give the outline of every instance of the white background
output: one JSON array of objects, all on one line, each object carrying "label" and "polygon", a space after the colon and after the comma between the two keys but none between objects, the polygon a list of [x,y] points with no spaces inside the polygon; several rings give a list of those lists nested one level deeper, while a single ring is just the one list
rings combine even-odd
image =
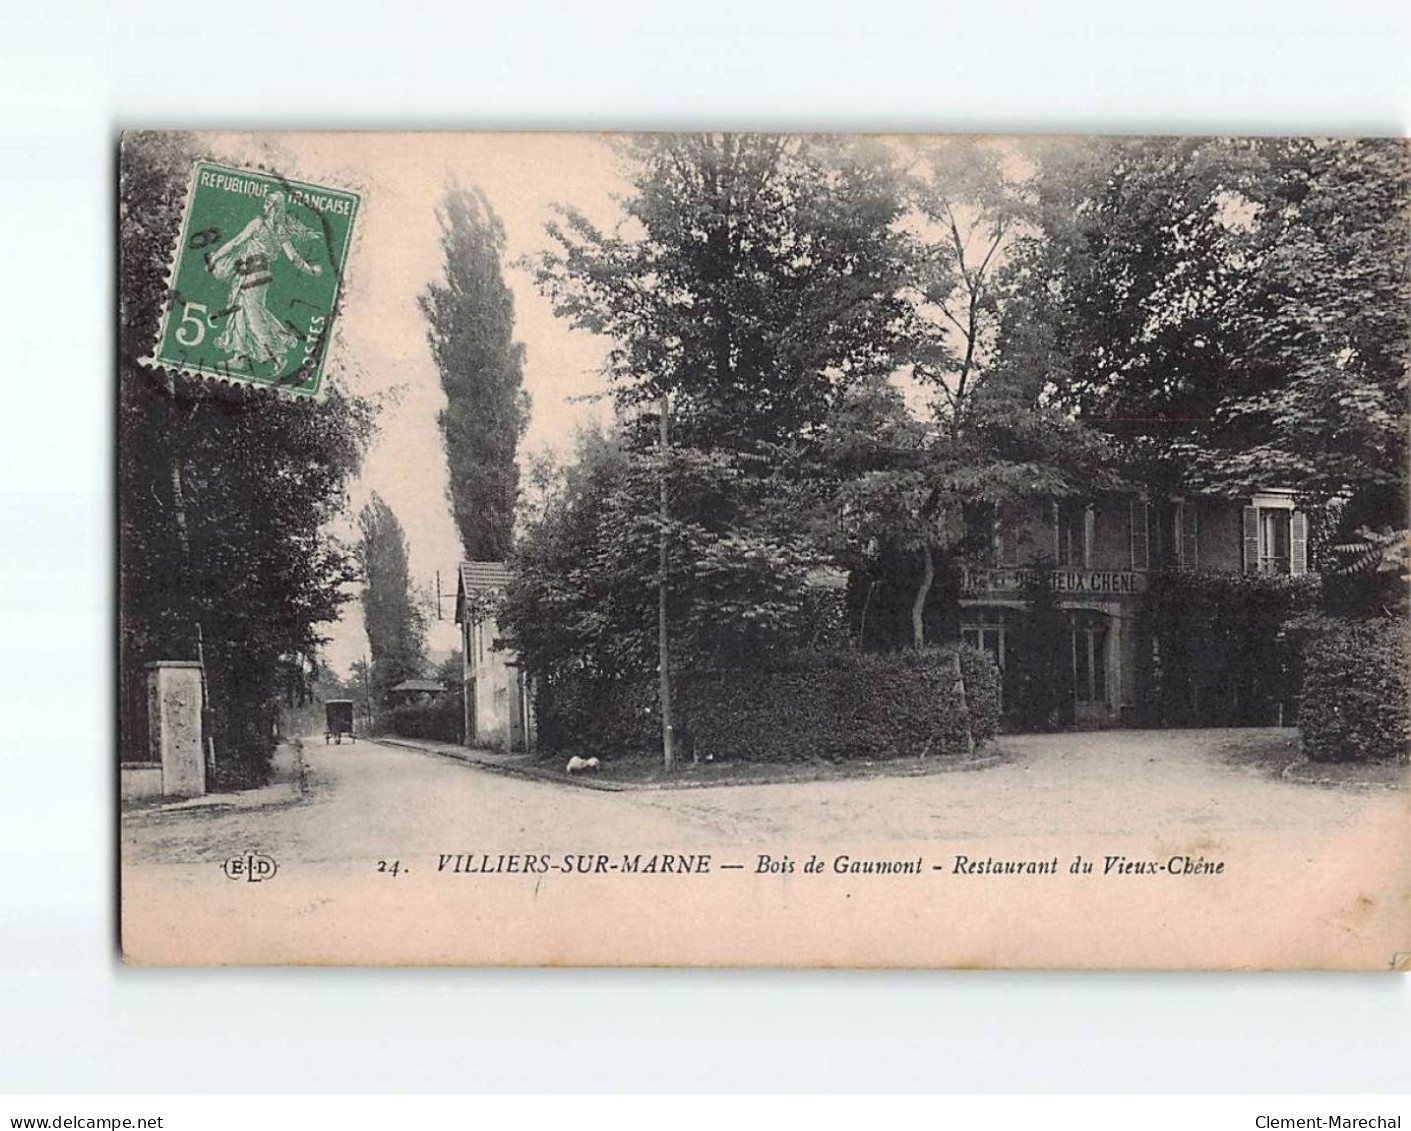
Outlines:
[{"label": "white background", "polygon": [[0,411],[0,1091],[757,1090],[1411,1090],[1411,980],[1397,976],[578,971],[122,970],[115,960],[112,774],[112,278],[115,140],[120,127],[615,128],[690,126],[1020,131],[1405,133],[1411,113],[1411,6],[1404,3],[967,3],[702,0],[692,4],[290,2],[79,4],[27,0],[0,13],[0,338],[4,397]]}]

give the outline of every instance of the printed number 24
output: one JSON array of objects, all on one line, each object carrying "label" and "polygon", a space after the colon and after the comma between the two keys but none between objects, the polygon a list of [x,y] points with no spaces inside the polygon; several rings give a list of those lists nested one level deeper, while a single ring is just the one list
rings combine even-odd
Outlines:
[{"label": "printed number 24", "polygon": [[[208,322],[208,307],[203,303],[186,302],[184,306],[182,316],[175,335],[177,342],[188,348],[197,346],[202,342],[206,334]],[[201,317],[197,317],[192,311],[198,311]],[[195,327],[189,331],[187,327]]]},{"label": "printed number 24", "polygon": [[377,872],[386,874],[394,877],[406,870],[401,865],[399,860],[388,861],[384,860],[378,860]]}]

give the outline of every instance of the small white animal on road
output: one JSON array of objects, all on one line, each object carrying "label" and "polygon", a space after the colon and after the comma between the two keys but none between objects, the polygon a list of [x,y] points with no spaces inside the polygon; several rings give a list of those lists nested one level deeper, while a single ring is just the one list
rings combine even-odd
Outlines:
[{"label": "small white animal on road", "polygon": [[583,758],[579,756],[574,756],[569,759],[566,768],[566,773],[570,775],[587,770],[598,770],[600,760],[596,757]]}]

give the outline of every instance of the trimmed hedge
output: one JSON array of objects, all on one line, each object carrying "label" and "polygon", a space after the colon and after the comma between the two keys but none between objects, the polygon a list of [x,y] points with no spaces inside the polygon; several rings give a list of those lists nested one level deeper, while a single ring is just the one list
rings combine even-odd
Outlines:
[{"label": "trimmed hedge", "polygon": [[[821,651],[795,653],[765,669],[693,675],[682,681],[679,697],[686,741],[696,756],[773,761],[880,759],[949,754],[965,751],[964,724],[954,683],[951,647],[892,653]],[[999,718],[999,674],[991,656],[963,646],[960,651],[972,734],[978,746],[994,736]]]},{"label": "trimmed hedge", "polygon": [[[1000,712],[1000,676],[991,656],[966,646],[885,653],[833,649],[807,650],[787,654],[761,667],[676,673],[674,711],[681,756],[776,762],[810,760],[882,759],[959,753],[964,750],[964,727],[954,686],[952,654],[960,651],[972,735],[977,745],[995,736]],[[540,681],[536,705],[541,743],[552,750],[609,756],[658,749],[660,737],[656,679],[579,681],[560,677],[551,683]]]},{"label": "trimmed hedge", "polygon": [[398,706],[390,711],[390,729],[395,735],[411,738],[420,738],[453,743],[461,742],[462,704],[458,695],[444,695],[429,703]]},{"label": "trimmed hedge", "polygon": [[1391,617],[1364,620],[1321,617],[1305,627],[1304,675],[1300,723],[1304,754],[1312,760],[1330,762],[1407,760],[1411,740],[1411,651],[1408,647],[1408,622]]},{"label": "trimmed hedge", "polygon": [[539,744],[548,749],[584,755],[607,756],[617,753],[647,750],[660,743],[660,726],[657,713],[657,686],[654,679],[592,679],[560,673],[551,679],[540,678],[535,681],[535,712]]}]

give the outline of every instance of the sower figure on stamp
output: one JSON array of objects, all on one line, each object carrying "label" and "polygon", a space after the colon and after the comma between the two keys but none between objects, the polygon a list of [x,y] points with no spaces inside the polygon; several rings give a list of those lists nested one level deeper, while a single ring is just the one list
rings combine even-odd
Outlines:
[{"label": "sower figure on stamp", "polygon": [[250,363],[275,362],[276,368],[283,369],[287,354],[298,345],[298,338],[266,305],[266,293],[273,278],[272,267],[282,255],[299,270],[315,277],[322,273],[321,266],[308,263],[296,250],[295,241],[318,239],[315,231],[288,213],[285,193],[273,190],[266,196],[261,215],[250,221],[242,231],[209,256],[206,264],[217,279],[230,281],[227,324],[216,340],[216,346],[230,355],[229,366],[240,369]]}]

